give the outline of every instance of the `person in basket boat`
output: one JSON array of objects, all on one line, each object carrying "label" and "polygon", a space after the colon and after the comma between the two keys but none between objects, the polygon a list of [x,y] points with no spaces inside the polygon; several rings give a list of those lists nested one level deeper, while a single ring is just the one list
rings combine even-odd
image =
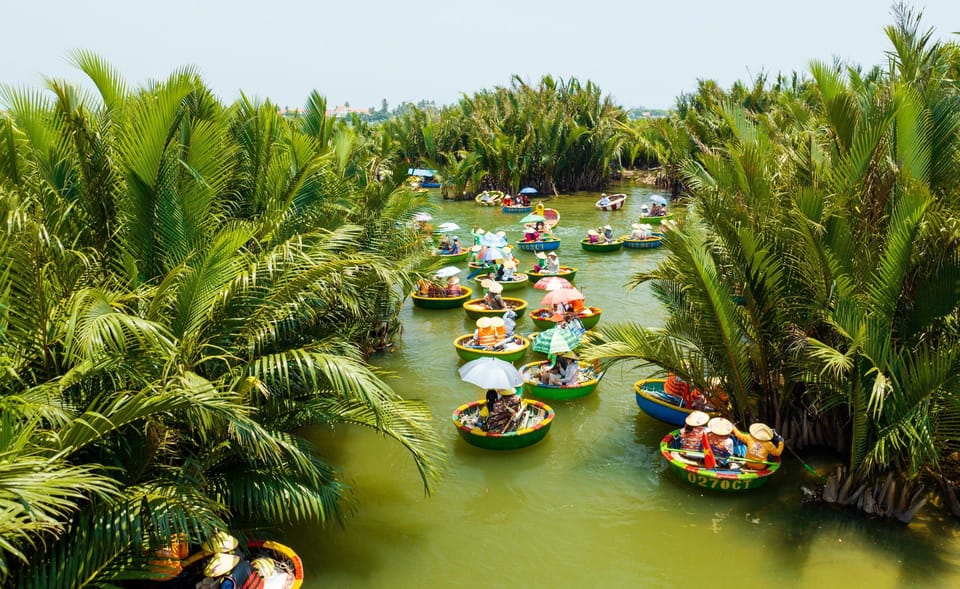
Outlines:
[{"label": "person in basket boat", "polygon": [[598,232],[594,229],[588,229],[587,234],[588,243],[595,244],[599,242],[599,236]]},{"label": "person in basket boat", "polygon": [[734,428],[733,424],[728,419],[721,417],[713,417],[707,424],[707,438],[712,452],[719,466],[727,466],[730,457],[734,452],[734,443],[731,435]]},{"label": "person in basket boat", "polygon": [[614,238],[614,233],[613,229],[611,225],[608,224],[603,227],[603,231],[602,236],[605,243],[611,243],[616,240]]},{"label": "person in basket boat", "polygon": [[447,284],[445,289],[447,297],[458,297],[462,295],[462,289],[460,285],[460,279],[456,276],[452,276],[447,280]]},{"label": "person in basket boat", "polygon": [[524,226],[524,236],[523,241],[528,243],[533,242],[539,241],[541,235],[536,230],[533,225],[528,224]]},{"label": "person in basket boat", "polygon": [[460,245],[458,236],[454,236],[450,245],[448,253],[452,255],[461,253],[463,251]]},{"label": "person in basket boat", "polygon": [[685,424],[680,432],[680,448],[684,450],[702,452],[702,442],[704,430],[710,418],[708,414],[702,411],[694,410],[685,418]]},{"label": "person in basket boat", "polygon": [[629,237],[629,239],[633,241],[646,239],[649,237],[649,233],[644,231],[644,226],[638,223],[634,223],[630,226],[632,227],[632,231]]},{"label": "person in basket boat", "polygon": [[504,314],[503,317],[505,333],[508,338],[513,338],[515,335],[516,318],[517,314],[512,308],[508,308]]},{"label": "person in basket boat", "polygon": [[735,426],[732,434],[746,444],[746,458],[750,460],[744,464],[744,468],[755,470],[761,470],[767,467],[763,462],[767,462],[768,456],[780,456],[784,449],[784,440],[777,432],[765,424],[757,422],[749,426],[749,433],[740,432]]},{"label": "person in basket boat", "polygon": [[597,204],[600,206],[606,206],[610,204],[610,200],[608,196],[604,193],[602,193],[601,198],[598,202]]},{"label": "person in basket boat", "polygon": [[501,310],[506,308],[506,304],[501,294],[503,289],[502,285],[492,280],[485,280],[480,284],[488,290],[484,297],[483,301],[490,310]]},{"label": "person in basket boat", "polygon": [[544,221],[537,221],[534,226],[535,231],[542,236],[550,233],[550,228],[545,225]]},{"label": "person in basket boat", "polygon": [[533,267],[532,271],[535,273],[544,273],[547,271],[545,269],[547,257],[545,253],[539,251],[534,253],[538,259],[537,263]]},{"label": "person in basket boat", "polygon": [[551,251],[547,256],[546,271],[547,273],[556,274],[560,272],[560,266],[558,256],[555,251]]},{"label": "person in basket boat", "polygon": [[502,205],[505,206],[511,206],[515,203],[511,195],[507,194],[508,195],[505,195],[502,201]]},{"label": "person in basket boat", "polygon": [[502,274],[500,280],[505,281],[511,281],[515,280],[514,275],[516,269],[516,265],[512,259],[508,259],[503,261],[502,268]]},{"label": "person in basket boat", "polygon": [[522,402],[513,389],[504,389],[500,391],[500,397],[494,404],[489,416],[485,421],[482,430],[494,433],[505,433],[515,426],[518,418],[522,409]]},{"label": "person in basket boat", "polygon": [[264,583],[263,579],[271,575],[272,571],[263,571],[254,568],[251,562],[237,554],[238,542],[235,537],[225,532],[218,532],[202,544],[202,549],[206,552],[212,552],[203,570],[204,578],[194,586],[201,589],[213,588],[226,589],[241,589],[247,587],[263,587]]},{"label": "person in basket boat", "polygon": [[533,213],[540,216],[544,216],[545,208],[543,202],[538,202],[535,206]]},{"label": "person in basket boat", "polygon": [[451,250],[451,246],[450,239],[447,235],[442,235],[438,248],[439,254],[444,255],[449,254]]}]

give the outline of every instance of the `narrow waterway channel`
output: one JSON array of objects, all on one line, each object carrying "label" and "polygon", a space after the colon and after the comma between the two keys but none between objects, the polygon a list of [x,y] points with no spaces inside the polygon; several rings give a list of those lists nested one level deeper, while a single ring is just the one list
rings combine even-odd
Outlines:
[{"label": "narrow waterway channel", "polygon": [[[652,373],[628,365],[608,371],[594,396],[576,401],[550,403],[557,415],[550,434],[536,446],[511,452],[484,451],[461,441],[451,422],[451,413],[461,403],[480,398],[482,391],[459,380],[453,339],[474,329],[461,308],[441,311],[413,308],[409,301],[403,311],[404,335],[395,351],[372,358],[375,365],[393,374],[389,381],[403,396],[422,399],[433,408],[436,426],[449,452],[445,476],[432,497],[425,497],[413,463],[400,446],[365,430],[315,431],[313,439],[333,464],[343,468],[358,505],[343,527],[291,529],[286,539],[303,557],[308,578],[304,587],[401,588],[446,587],[685,587],[693,584],[719,589],[760,584],[785,589],[796,587],[839,588],[960,587],[960,535],[955,521],[928,508],[909,526],[868,520],[856,514],[800,504],[800,486],[816,483],[795,460],[788,460],[766,487],[740,494],[718,494],[690,486],[667,471],[656,446],[669,427],[642,414],[634,401],[633,382]],[[575,283],[586,295],[586,304],[603,308],[602,323],[632,321],[653,327],[661,323],[659,306],[646,286],[628,292],[624,286],[634,272],[653,268],[665,254],[659,250],[626,250],[605,254],[583,252],[578,243],[588,228],[610,223],[618,234],[627,233],[652,189],[626,184],[608,190],[629,194],[625,210],[604,213],[593,206],[600,194],[580,194],[547,199],[545,204],[561,211],[559,262],[579,268]],[[520,217],[467,202],[443,202],[436,196],[439,208],[433,223],[456,222],[462,227],[459,238],[469,246],[471,225],[506,231],[511,242],[519,238]],[[504,294],[525,298],[533,309],[545,293],[530,287]],[[516,251],[524,271],[534,264],[534,254]],[[535,330],[526,314],[516,325],[521,334]],[[810,459],[822,468],[836,458],[825,456]],[[529,351],[525,363],[541,358]]]}]

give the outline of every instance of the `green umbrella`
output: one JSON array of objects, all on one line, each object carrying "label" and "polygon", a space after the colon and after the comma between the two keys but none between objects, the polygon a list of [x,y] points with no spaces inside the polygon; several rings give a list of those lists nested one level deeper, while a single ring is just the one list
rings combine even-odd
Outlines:
[{"label": "green umbrella", "polygon": [[544,221],[546,221],[546,217],[532,213],[525,216],[525,217],[520,220],[521,223],[534,223]]},{"label": "green umbrella", "polygon": [[580,344],[580,337],[570,330],[563,328],[555,328],[546,329],[535,338],[533,345],[533,351],[548,354],[558,354],[575,350]]}]

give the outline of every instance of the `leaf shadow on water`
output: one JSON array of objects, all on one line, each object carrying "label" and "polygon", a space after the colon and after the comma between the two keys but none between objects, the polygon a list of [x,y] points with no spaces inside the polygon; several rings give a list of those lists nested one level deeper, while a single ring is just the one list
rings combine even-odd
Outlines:
[{"label": "leaf shadow on water", "polygon": [[956,574],[956,562],[947,557],[955,557],[952,550],[944,540],[956,534],[956,524],[946,516],[928,513],[916,519],[921,521],[907,525],[892,520],[869,517],[853,509],[823,505],[809,505],[798,508],[785,507],[780,515],[781,523],[773,532],[781,546],[790,546],[790,551],[773,551],[770,555],[784,574],[800,574],[808,565],[814,545],[827,539],[837,538],[838,543],[845,539],[857,542],[873,551],[884,555],[891,562],[898,563],[900,581],[903,585],[925,587],[942,576]]}]

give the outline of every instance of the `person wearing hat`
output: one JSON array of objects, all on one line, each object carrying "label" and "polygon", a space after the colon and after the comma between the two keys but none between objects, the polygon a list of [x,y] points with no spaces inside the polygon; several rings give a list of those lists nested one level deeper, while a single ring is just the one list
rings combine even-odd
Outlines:
[{"label": "person wearing hat", "polygon": [[594,244],[599,242],[599,235],[596,230],[592,229],[588,229],[587,234],[587,238],[589,243]]},{"label": "person wearing hat", "polygon": [[484,422],[483,427],[484,431],[499,433],[504,433],[508,431],[512,425],[516,423],[516,419],[520,414],[522,410],[522,404],[514,389],[503,389],[499,391],[499,398],[495,401],[488,417]]},{"label": "person wearing hat", "polygon": [[460,279],[456,276],[452,276],[448,278],[446,286],[446,293],[448,297],[457,297],[462,295],[462,289],[460,285]]},{"label": "person wearing hat", "polygon": [[[254,572],[250,562],[231,552],[237,548],[238,543],[235,537],[225,532],[218,532],[201,545],[202,550],[213,553],[204,567],[204,576],[214,582],[207,584],[222,589],[240,589]],[[215,584],[218,580],[220,584]]]},{"label": "person wearing hat", "polygon": [[460,245],[458,236],[453,236],[452,241],[450,245],[450,249],[449,254],[458,254],[462,252],[461,246]]},{"label": "person wearing hat", "polygon": [[553,251],[548,253],[546,268],[546,272],[552,274],[557,274],[560,270],[560,266],[557,253]]},{"label": "person wearing hat", "polygon": [[576,354],[572,352],[567,352],[560,355],[558,360],[563,362],[559,369],[561,386],[575,386],[579,384],[580,380],[580,368]]},{"label": "person wearing hat", "polygon": [[694,451],[701,451],[703,434],[706,426],[710,418],[708,414],[702,411],[696,410],[688,414],[685,420],[685,424],[680,432],[681,438],[680,447],[685,450]]},{"label": "person wearing hat", "polygon": [[714,456],[718,464],[722,466],[726,466],[730,456],[734,454],[734,443],[731,435],[734,428],[733,424],[728,419],[721,417],[713,417],[707,424],[707,438]]},{"label": "person wearing hat", "polygon": [[608,196],[604,193],[602,193],[601,198],[598,202],[597,204],[602,207],[602,206],[606,206],[610,204],[610,200]]},{"label": "person wearing hat", "polygon": [[[485,285],[487,292],[482,301],[492,310],[501,310],[507,308],[501,294],[503,289],[500,284],[490,279],[489,285]],[[480,285],[484,285],[485,281]]]},{"label": "person wearing hat", "polygon": [[735,426],[732,434],[745,443],[747,447],[745,468],[753,470],[761,470],[767,468],[767,465],[762,463],[767,461],[768,456],[780,456],[784,449],[784,441],[782,437],[766,424],[758,422],[749,426],[749,433],[740,432]]},{"label": "person wearing hat", "polygon": [[504,281],[514,281],[514,272],[516,268],[516,265],[513,260],[509,258],[503,261],[502,268],[503,268],[502,279]]},{"label": "person wearing hat", "polygon": [[613,229],[611,225],[608,224],[603,227],[603,238],[606,243],[614,242],[614,234]]},{"label": "person wearing hat", "polygon": [[531,272],[537,273],[541,273],[545,271],[545,268],[547,256],[544,252],[539,251],[534,253],[538,260],[533,267]]},{"label": "person wearing hat", "polygon": [[638,223],[633,223],[631,226],[633,230],[628,238],[631,240],[639,240],[646,239],[647,235],[644,235],[643,226]]}]

